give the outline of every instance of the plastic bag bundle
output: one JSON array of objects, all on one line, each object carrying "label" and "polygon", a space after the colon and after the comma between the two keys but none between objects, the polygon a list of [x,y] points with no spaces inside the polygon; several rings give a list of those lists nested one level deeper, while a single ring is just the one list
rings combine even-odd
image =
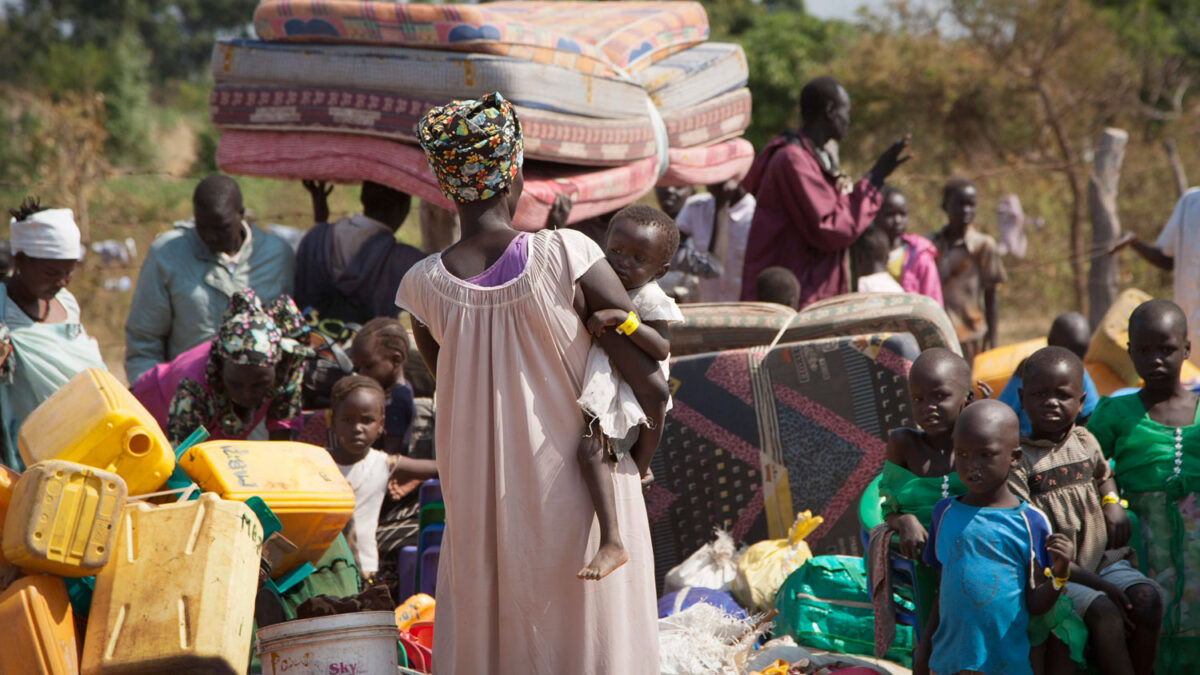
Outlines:
[{"label": "plastic bag bundle", "polygon": [[774,608],[776,595],[790,574],[813,556],[804,539],[823,523],[823,518],[806,510],[798,514],[787,539],[765,540],[752,545],[738,558],[736,576],[731,586],[734,597],[747,609],[754,612],[764,612]]},{"label": "plastic bag bundle", "polygon": [[755,642],[772,625],[764,618],[738,618],[710,605],[701,603],[659,620],[660,674],[665,675],[741,675]]},{"label": "plastic bag bundle", "polygon": [[719,529],[715,531],[716,538],[713,542],[706,544],[666,574],[663,584],[663,594],[670,593],[686,587],[708,588],[727,591],[737,574],[737,565],[738,553],[732,538],[728,532]]}]

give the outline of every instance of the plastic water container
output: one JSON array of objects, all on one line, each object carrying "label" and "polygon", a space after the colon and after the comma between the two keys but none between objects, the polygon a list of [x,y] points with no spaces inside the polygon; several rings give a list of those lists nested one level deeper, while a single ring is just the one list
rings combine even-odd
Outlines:
[{"label": "plastic water container", "polygon": [[2,538],[4,555],[12,564],[24,569],[75,578],[93,575],[108,562],[116,542],[116,524],[120,518],[126,499],[126,485],[117,474],[66,461],[52,460],[30,466],[16,483],[5,519]]},{"label": "plastic water container", "polygon": [[435,615],[436,605],[434,598],[426,594],[417,594],[410,597],[394,610],[398,630],[407,630],[414,624],[420,622],[432,622]]},{"label": "plastic water container", "polygon": [[229,500],[245,501],[253,496],[260,496],[282,523],[281,534],[297,546],[297,551],[283,558],[274,568],[272,576],[277,579],[304,562],[316,563],[341,532],[352,515],[355,502],[353,490],[340,472],[332,458],[324,448],[300,443],[286,442],[212,441],[193,446],[180,457],[180,465],[202,490],[214,492]]},{"label": "plastic water container", "polygon": [[3,646],[0,650],[0,673],[29,675],[74,674],[79,672],[78,648],[73,615],[64,582],[60,578],[41,575],[20,578],[0,595],[0,626],[4,626]]},{"label": "plastic water container", "polygon": [[1153,297],[1138,289],[1131,288],[1122,291],[1103,317],[1093,334],[1084,360],[1100,362],[1109,368],[1120,380],[1124,386],[1137,386],[1139,378],[1128,354],[1128,322],[1132,312],[1142,303],[1149,300]]},{"label": "plastic water container", "polygon": [[[0,537],[2,537],[2,528],[15,484],[19,478],[19,474],[6,466],[0,463]],[[3,554],[2,546],[0,546],[0,590],[5,589],[15,577],[18,569],[8,561]]]},{"label": "plastic water container", "polygon": [[972,365],[972,383],[982,381],[991,386],[997,396],[1000,393],[1022,361],[1048,344],[1045,338],[1036,338],[985,351],[977,355]]},{"label": "plastic water container", "polygon": [[341,674],[370,673],[395,673],[397,668],[397,645],[398,633],[393,612],[375,611],[313,618],[291,621],[262,628],[257,631],[257,653],[261,662],[263,675],[281,675],[285,673]]},{"label": "plastic water container", "polygon": [[97,576],[84,647],[82,671],[85,675],[147,673],[245,673],[250,647],[263,532],[255,514],[244,503],[224,501],[210,492],[193,501],[161,506],[129,503],[121,520],[117,552]]},{"label": "plastic water container", "polygon": [[151,414],[107,370],[87,369],[78,374],[41,404],[26,419],[18,432],[18,448],[27,467],[44,460],[61,459],[110,471],[124,478],[130,495],[148,494],[162,486],[174,468],[174,453],[167,439]]}]

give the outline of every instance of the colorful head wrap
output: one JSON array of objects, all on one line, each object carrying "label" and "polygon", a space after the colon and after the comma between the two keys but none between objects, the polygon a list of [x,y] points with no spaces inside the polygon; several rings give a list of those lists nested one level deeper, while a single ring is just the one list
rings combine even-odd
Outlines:
[{"label": "colorful head wrap", "polygon": [[250,431],[229,397],[221,372],[224,363],[275,367],[275,381],[267,406],[266,420],[287,421],[300,414],[302,403],[301,389],[305,360],[312,352],[299,341],[308,328],[292,299],[283,294],[265,309],[253,290],[247,289],[233,294],[216,338],[212,342],[209,359],[205,367],[205,387],[186,379],[180,385],[181,389],[192,388],[191,396],[176,396],[171,405],[168,428],[168,437],[182,439],[199,426],[215,422],[222,433],[231,438],[244,437]]},{"label": "colorful head wrap", "polygon": [[477,100],[457,101],[447,105],[432,108],[418,124],[418,138],[443,193],[458,204],[491,199],[510,185],[523,162],[523,140],[520,122],[511,104],[495,91]]},{"label": "colorful head wrap", "polygon": [[296,340],[307,326],[293,300],[288,295],[282,295],[265,309],[251,288],[233,294],[214,343],[213,353],[224,362],[240,365],[252,365],[271,366],[280,363],[285,353],[293,351],[299,346]]}]

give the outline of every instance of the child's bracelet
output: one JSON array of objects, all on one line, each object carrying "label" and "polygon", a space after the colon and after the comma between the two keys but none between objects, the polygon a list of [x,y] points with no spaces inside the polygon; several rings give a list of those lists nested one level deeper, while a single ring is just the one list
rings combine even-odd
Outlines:
[{"label": "child's bracelet", "polygon": [[1062,577],[1054,577],[1051,567],[1045,567],[1044,572],[1045,576],[1051,580],[1055,591],[1060,591],[1064,588],[1070,577],[1069,570],[1066,576]]},{"label": "child's bracelet", "polygon": [[627,336],[630,335],[637,330],[640,324],[640,320],[635,312],[630,311],[625,321],[616,327],[616,331]]},{"label": "child's bracelet", "polygon": [[1116,492],[1109,492],[1101,498],[1101,507],[1111,504],[1119,504],[1124,508],[1128,508],[1128,501],[1120,498]]}]

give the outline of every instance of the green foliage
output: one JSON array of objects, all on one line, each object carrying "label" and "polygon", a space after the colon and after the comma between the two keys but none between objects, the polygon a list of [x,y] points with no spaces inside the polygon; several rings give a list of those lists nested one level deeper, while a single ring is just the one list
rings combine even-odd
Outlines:
[{"label": "green foliage", "polygon": [[202,71],[208,62],[216,36],[248,36],[248,27],[257,2],[253,0],[26,0],[5,6],[3,39],[0,48],[0,77],[20,79],[23,69],[19,66],[32,62],[47,45],[66,43],[74,46],[93,45],[102,49],[111,49],[131,32],[139,37],[152,60],[147,57],[146,76],[157,85],[175,78],[192,78]]},{"label": "green foliage", "polygon": [[799,121],[799,92],[805,81],[827,71],[829,62],[842,52],[846,43],[856,34],[855,29],[844,23],[823,21],[805,13],[799,0],[757,3],[746,0],[708,0],[704,3],[709,16],[711,39],[738,42],[745,50],[750,73],[749,86],[752,92],[754,112],[746,137],[759,147],[786,128],[795,127]]},{"label": "green foliage", "polygon": [[109,137],[105,152],[116,163],[141,167],[148,165],[155,155],[150,142],[151,122],[151,92],[148,77],[149,54],[137,34],[126,32],[117,37],[110,51],[111,67],[98,89],[105,94],[106,114],[106,127]]},{"label": "green foliage", "polygon": [[1200,4],[1192,0],[1093,0],[1108,24],[1121,37],[1130,59],[1137,63],[1141,75],[1139,97],[1146,109],[1149,126],[1159,126],[1160,122],[1182,116],[1191,86],[1200,76]]}]

